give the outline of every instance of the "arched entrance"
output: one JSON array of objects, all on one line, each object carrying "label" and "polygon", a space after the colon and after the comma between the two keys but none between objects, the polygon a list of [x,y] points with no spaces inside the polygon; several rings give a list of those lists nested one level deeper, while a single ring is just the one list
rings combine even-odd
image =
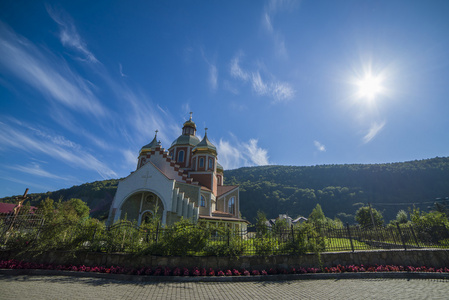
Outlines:
[{"label": "arched entrance", "polygon": [[139,227],[143,221],[147,223],[151,220],[159,219],[163,223],[165,222],[164,213],[164,207],[163,203],[159,197],[154,193],[147,191],[139,192],[133,194],[124,201],[121,207],[121,211],[120,218],[122,220],[136,221]]}]

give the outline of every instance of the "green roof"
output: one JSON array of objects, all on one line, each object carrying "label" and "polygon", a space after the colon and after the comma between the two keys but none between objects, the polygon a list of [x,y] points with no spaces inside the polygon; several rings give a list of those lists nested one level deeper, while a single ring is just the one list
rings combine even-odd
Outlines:
[{"label": "green roof", "polygon": [[195,146],[200,143],[200,141],[196,136],[192,135],[181,135],[172,143],[170,148],[177,145],[186,145]]}]

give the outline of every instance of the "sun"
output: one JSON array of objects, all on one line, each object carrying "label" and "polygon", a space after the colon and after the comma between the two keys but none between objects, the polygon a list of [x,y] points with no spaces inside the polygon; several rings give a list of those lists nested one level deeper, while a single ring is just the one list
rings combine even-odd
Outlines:
[{"label": "sun", "polygon": [[365,99],[372,100],[376,98],[376,96],[383,92],[383,90],[382,81],[383,81],[381,76],[374,76],[370,73],[368,73],[362,78],[358,80],[356,84],[358,87],[358,94],[359,98],[363,98]]}]

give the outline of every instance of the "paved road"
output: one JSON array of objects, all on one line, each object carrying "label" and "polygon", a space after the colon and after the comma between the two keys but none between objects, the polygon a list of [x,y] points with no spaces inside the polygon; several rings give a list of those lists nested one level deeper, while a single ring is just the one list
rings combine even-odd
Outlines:
[{"label": "paved road", "polygon": [[197,300],[202,299],[366,299],[449,299],[449,281],[440,279],[382,279],[300,280],[273,282],[150,282],[140,283],[98,278],[90,278],[63,276],[20,275],[16,276],[0,275],[0,299],[193,299]]}]

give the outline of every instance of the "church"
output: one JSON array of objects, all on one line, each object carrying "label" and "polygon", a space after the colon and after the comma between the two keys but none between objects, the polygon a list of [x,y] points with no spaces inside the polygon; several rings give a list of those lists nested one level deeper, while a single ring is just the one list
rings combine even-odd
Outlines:
[{"label": "church", "polygon": [[194,222],[203,221],[209,226],[226,226],[232,229],[245,230],[249,222],[240,218],[240,210],[239,187],[235,185],[224,185],[223,167],[217,162],[217,149],[209,140],[207,136],[207,127],[202,141],[196,136],[196,125],[190,112],[190,118],[183,124],[182,133],[169,147],[168,151],[161,147],[161,143],[157,139],[157,130],[153,140],[141,148],[138,158],[137,169],[125,178],[119,181],[118,188],[110,209],[107,225],[111,225],[120,220],[136,221],[138,226],[150,218],[158,217],[163,225],[170,225],[182,219],[189,219]]}]

